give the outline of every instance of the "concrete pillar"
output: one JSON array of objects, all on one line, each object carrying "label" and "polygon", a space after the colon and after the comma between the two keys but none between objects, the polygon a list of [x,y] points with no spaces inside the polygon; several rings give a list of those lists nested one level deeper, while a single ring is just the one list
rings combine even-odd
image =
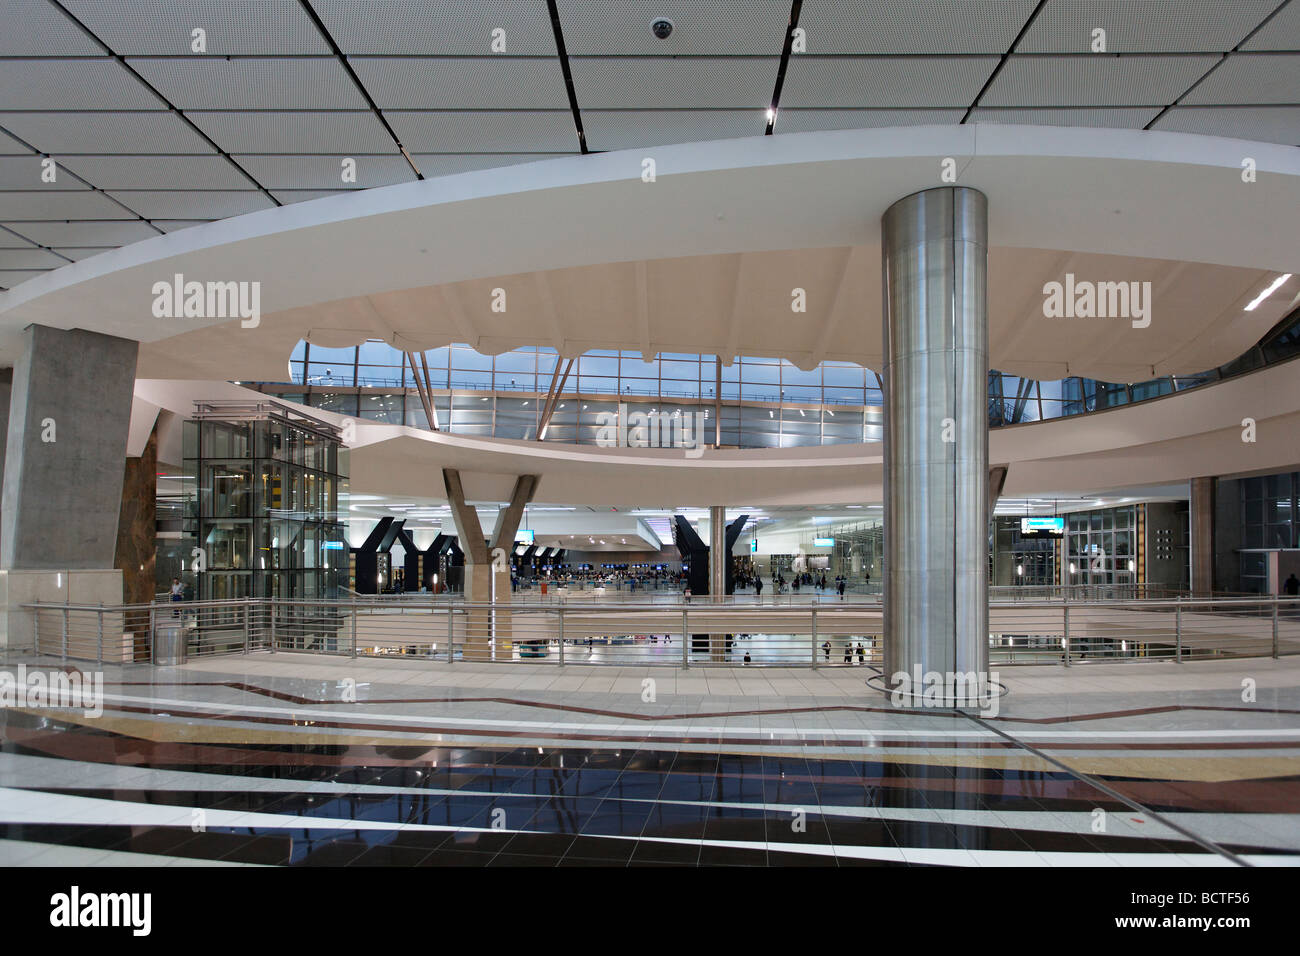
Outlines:
[{"label": "concrete pillar", "polygon": [[989,492],[987,402],[987,200],[981,192],[965,187],[941,187],[910,195],[891,205],[882,219],[884,313],[885,459],[884,664],[888,683],[919,704],[928,675],[942,675],[945,703],[969,704],[986,697],[988,648],[987,567]]},{"label": "concrete pillar", "polygon": [[1193,595],[1209,595],[1213,589],[1215,558],[1214,534],[1215,496],[1215,479],[1211,477],[1192,478],[1190,484],[1189,534],[1190,542],[1190,589]]},{"label": "concrete pillar", "polygon": [[509,560],[514,544],[514,539],[524,508],[531,500],[537,486],[537,476],[527,475],[517,479],[510,504],[499,514],[491,545],[487,544],[476,510],[467,504],[459,470],[443,469],[444,485],[464,558],[464,601],[467,606],[464,618],[464,657],[469,660],[493,660],[509,658],[511,629],[510,610],[511,593]]},{"label": "concrete pillar", "polygon": [[[726,570],[729,557],[727,545],[725,506],[710,506],[709,547],[709,603],[724,603],[726,598]],[[727,635],[723,633],[710,633],[710,659],[715,662],[722,662],[726,660],[726,643]]]},{"label": "concrete pillar", "polygon": [[[156,570],[157,540],[156,499],[157,493],[157,420],[140,456],[126,458],[114,566],[121,570],[123,579],[123,603],[135,605],[153,603],[157,589]],[[137,614],[128,617],[128,628],[135,636],[135,658],[140,659],[148,654],[148,616]]]},{"label": "concrete pillar", "polygon": [[19,606],[34,599],[113,604],[122,602],[121,575],[114,564],[138,344],[132,341],[82,330],[62,330],[32,324],[24,332],[24,354],[13,369],[0,514],[0,606],[7,608],[0,645],[29,646],[30,622]]}]

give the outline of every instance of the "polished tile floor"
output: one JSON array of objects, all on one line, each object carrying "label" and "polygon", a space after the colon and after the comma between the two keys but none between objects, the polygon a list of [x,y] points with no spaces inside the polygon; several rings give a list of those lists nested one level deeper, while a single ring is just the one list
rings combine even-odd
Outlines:
[{"label": "polished tile floor", "polygon": [[[1008,668],[999,676],[1010,689],[996,716],[898,710],[864,684],[865,669],[812,671],[549,667],[312,657],[284,653],[208,659],[179,668],[105,667],[103,715],[31,707],[0,710],[0,862],[9,865],[660,865],[1231,866],[1300,864],[1300,660]],[[13,658],[3,666],[64,667],[59,661]],[[1243,701],[1242,680],[1254,681],[1255,700]]]}]

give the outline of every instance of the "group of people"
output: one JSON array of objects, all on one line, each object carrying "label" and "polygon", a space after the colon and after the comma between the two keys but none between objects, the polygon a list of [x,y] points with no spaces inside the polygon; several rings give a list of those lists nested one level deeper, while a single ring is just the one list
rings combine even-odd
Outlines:
[{"label": "group of people", "polygon": [[[860,639],[856,644],[851,640],[845,641],[843,663],[852,665],[854,653],[856,653],[858,664],[866,664],[866,648]],[[822,648],[826,662],[830,663],[832,650],[832,643],[828,640],[822,644]]]},{"label": "group of people", "polygon": [[[792,578],[789,584],[792,591],[797,594],[801,587],[813,587],[824,594],[828,588],[828,580],[824,572],[818,576],[810,572],[792,572]],[[786,579],[782,571],[772,571],[772,581],[774,589],[778,594],[783,593],[787,585]],[[838,574],[834,579],[833,587],[843,601],[847,585],[847,577]],[[760,595],[762,586],[761,578],[756,578],[756,593]],[[869,583],[869,574],[866,579]]]}]

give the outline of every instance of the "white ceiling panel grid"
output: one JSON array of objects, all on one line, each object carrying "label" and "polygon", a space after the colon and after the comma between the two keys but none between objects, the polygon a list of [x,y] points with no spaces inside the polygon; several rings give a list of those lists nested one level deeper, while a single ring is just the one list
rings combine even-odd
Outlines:
[{"label": "white ceiling panel grid", "polygon": [[0,35],[0,56],[61,56],[102,55],[104,50],[67,16],[48,0],[0,0],[0,22],[8,26]]},{"label": "white ceiling panel grid", "polygon": [[19,271],[5,270],[0,270],[0,288],[9,289],[14,287],[31,278],[44,274],[50,270]]},{"label": "white ceiling panel grid", "polygon": [[570,57],[570,64],[579,109],[760,109],[770,104],[780,64],[780,57],[688,57],[676,59],[652,57],[622,58],[596,58]]},{"label": "white ceiling panel grid", "polygon": [[37,248],[28,249],[10,249],[0,250],[0,270],[52,269],[67,264],[67,260],[49,251]]},{"label": "white ceiling panel grid", "polygon": [[578,152],[578,139],[571,111],[460,112],[386,112],[385,116],[409,153],[563,152]]},{"label": "white ceiling panel grid", "polygon": [[44,158],[33,153],[23,156],[0,156],[0,190],[41,190],[50,191],[85,190],[89,188],[56,162],[55,169],[56,182],[48,183],[42,181]]},{"label": "white ceiling panel grid", "polygon": [[101,253],[107,250],[102,248],[90,247],[62,247],[51,250],[62,256],[73,261],[78,261]]},{"label": "white ceiling panel grid", "polygon": [[504,31],[504,55],[557,55],[553,29],[545,0],[477,0],[472,4],[459,0],[313,0],[313,7],[344,54],[468,56],[493,54],[494,30]]},{"label": "white ceiling panel grid", "polygon": [[225,218],[273,207],[273,203],[261,191],[177,190],[173,191],[113,191],[109,194],[147,219],[170,219]]},{"label": "white ceiling panel grid", "polygon": [[167,106],[130,72],[114,59],[104,57],[92,59],[28,59],[0,60],[0,110],[164,110]]},{"label": "white ceiling panel grid", "polygon": [[209,219],[189,220],[177,220],[159,219],[152,222],[155,227],[165,233],[170,233],[179,231],[193,226],[204,225],[214,220]]},{"label": "white ceiling panel grid", "polygon": [[130,221],[16,222],[3,222],[6,227],[41,245],[49,247],[69,246],[110,248],[157,236],[160,232],[141,220]]},{"label": "white ceiling panel grid", "polygon": [[1300,102],[1300,54],[1232,54],[1181,101],[1185,105],[1236,105],[1259,104],[1274,105]]},{"label": "white ceiling panel grid", "polygon": [[1300,146],[1300,106],[1277,107],[1176,107],[1167,112],[1153,126],[1154,130],[1195,133],[1287,145]]},{"label": "white ceiling panel grid", "polygon": [[[567,53],[571,56],[781,56],[791,8],[790,0],[749,0],[743,4],[732,0],[672,0],[648,4],[642,0],[558,0],[557,7]],[[654,35],[649,26],[656,17],[666,17],[674,23],[673,34],[662,39]]]},{"label": "white ceiling panel grid", "polygon": [[965,108],[951,109],[924,109],[914,110],[892,109],[823,109],[783,108],[779,112],[775,124],[775,133],[785,133],[848,129],[861,129],[919,125],[946,125],[960,122],[965,112]]},{"label": "white ceiling panel grid", "polygon": [[791,56],[780,101],[780,107],[918,108],[967,107],[973,102],[999,62],[997,57],[946,57],[940,58],[897,56],[844,57]]},{"label": "white ceiling panel grid", "polygon": [[340,110],[368,108],[368,104],[337,58],[189,58],[132,58],[128,64],[173,105],[182,110],[227,109],[277,109]]},{"label": "white ceiling panel grid", "polygon": [[332,190],[328,189],[312,190],[304,189],[302,190],[273,190],[272,194],[276,200],[283,204],[289,204],[334,196],[355,191],[357,190],[343,189]]},{"label": "white ceiling panel grid", "polygon": [[107,153],[140,154],[166,153],[177,154],[212,154],[212,147],[179,117],[169,112],[67,112],[35,113],[0,113],[0,126],[29,143],[39,151],[57,156],[61,154],[100,154]]},{"label": "white ceiling panel grid", "polygon": [[577,154],[576,137],[572,149],[566,153],[494,153],[438,154],[418,153],[412,155],[412,159],[423,176],[429,178],[482,169],[505,167]]},{"label": "white ceiling panel grid", "polygon": [[344,156],[306,155],[291,156],[241,155],[233,158],[263,186],[269,189],[358,189],[414,181],[416,177],[406,159],[400,155],[354,156],[356,183],[346,184],[342,180]]},{"label": "white ceiling panel grid", "polygon": [[380,58],[350,57],[349,62],[374,101],[382,109],[569,109],[570,105],[560,64],[557,58],[503,56],[481,58],[387,57]]},{"label": "white ceiling panel grid", "polygon": [[7,228],[0,228],[0,249],[29,249],[35,247],[36,244],[25,238],[11,231]]},{"label": "white ceiling panel grid", "polygon": [[1090,53],[1094,29],[1105,29],[1106,54],[1169,52],[1226,51],[1232,49],[1277,8],[1279,0],[1049,0],[1017,47],[1020,53]]},{"label": "white ceiling panel grid", "polygon": [[878,2],[847,4],[840,0],[803,0],[798,25],[806,31],[808,54],[1005,54],[1036,6],[1037,0],[882,0]]},{"label": "white ceiling panel grid", "polygon": [[1075,57],[1034,56],[1011,56],[981,100],[981,106],[1163,106],[1172,103],[1218,62],[1219,56],[1190,55],[1081,56]]},{"label": "white ceiling panel grid", "polygon": [[763,109],[721,110],[611,111],[589,110],[583,112],[584,131],[588,148],[605,151],[667,145],[678,143],[763,135],[767,122]]},{"label": "white ceiling panel grid", "polygon": [[0,131],[0,155],[32,155],[34,152],[5,131]]},{"label": "white ceiling panel grid", "polygon": [[132,219],[137,218],[103,194],[87,190],[78,192],[67,191],[55,192],[37,190],[33,191],[0,191],[0,221],[26,221],[92,219]]},{"label": "white ceiling panel grid", "polygon": [[249,112],[211,112],[195,111],[186,115],[228,154],[245,153],[285,154],[290,153],[325,153],[346,156],[356,153],[397,153],[397,147],[373,112],[301,112],[279,111]]},{"label": "white ceiling panel grid", "polygon": [[206,156],[190,155],[170,156],[148,155],[101,155],[70,156],[59,164],[101,189],[189,189],[199,185],[206,189],[250,189],[256,186],[226,158],[215,153]]},{"label": "white ceiling panel grid", "polygon": [[1286,6],[1282,8],[1242,45],[1241,49],[1247,51],[1300,51],[1300,0],[1289,0]]},{"label": "white ceiling panel grid", "polygon": [[[119,55],[181,55],[208,56],[329,54],[329,45],[297,0],[112,0],[61,0],[67,11]],[[192,34],[197,28],[206,31],[206,54],[192,53]]]},{"label": "white ceiling panel grid", "polygon": [[1160,107],[1108,108],[1034,108],[1018,109],[996,108],[980,108],[973,111],[968,121],[974,123],[987,123],[1085,127],[1142,129],[1162,111]]}]

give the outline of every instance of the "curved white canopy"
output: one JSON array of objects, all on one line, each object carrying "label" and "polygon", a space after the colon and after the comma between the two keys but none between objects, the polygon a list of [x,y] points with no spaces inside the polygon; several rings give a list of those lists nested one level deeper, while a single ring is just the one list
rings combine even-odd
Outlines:
[{"label": "curved white canopy", "polygon": [[[891,202],[914,191],[941,185],[945,159],[952,158],[958,183],[980,188],[990,199],[990,350],[994,367],[1042,379],[1074,374],[1121,381],[1202,370],[1237,357],[1280,317],[1300,286],[1295,278],[1252,313],[1243,309],[1280,272],[1300,272],[1300,159],[1292,148],[1209,137],[1146,131],[967,125],[790,134],[580,156],[398,185],[258,212],[159,237],[72,264],[0,294],[0,353],[12,357],[20,329],[30,322],[103,331],[144,341],[140,375],[279,380],[289,349],[301,337],[332,346],[378,337],[411,350],[465,340],[486,352],[543,344],[570,356],[594,348],[781,356],[807,368],[829,358],[875,364],[879,357],[879,218]],[[153,284],[180,274],[193,281],[260,281],[262,321],[255,329],[222,319],[158,319],[151,314]],[[1070,275],[1083,282],[1151,282],[1152,322],[1141,328],[1122,318],[1049,319],[1043,315],[1043,284]],[[795,288],[806,294],[807,312],[790,310]],[[1243,182],[1242,162],[1253,161],[1256,181]],[[643,180],[646,159],[654,161],[654,182]]]}]

